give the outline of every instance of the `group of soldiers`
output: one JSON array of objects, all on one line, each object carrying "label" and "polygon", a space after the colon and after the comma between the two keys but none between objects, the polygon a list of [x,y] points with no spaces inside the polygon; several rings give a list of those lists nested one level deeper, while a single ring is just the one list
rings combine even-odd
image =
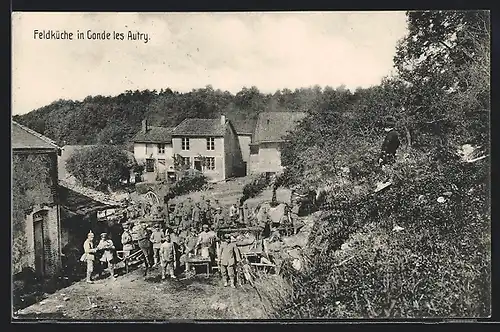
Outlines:
[{"label": "group of soldiers", "polygon": [[225,211],[217,199],[213,201],[202,196],[200,201],[194,202],[190,197],[183,201],[177,203],[170,219],[170,222],[181,231],[193,227],[196,229],[201,230],[202,225],[206,224],[210,226],[214,229],[228,228],[240,226],[248,226],[251,219],[251,212],[247,204],[240,201],[236,202],[230,206],[228,211]]},{"label": "group of soldiers", "polygon": [[[144,259],[144,278],[152,268],[160,267],[162,280],[168,277],[175,279],[179,267],[184,265],[186,273],[190,270],[189,259],[194,256],[199,256],[207,259],[211,265],[218,264],[223,278],[224,286],[230,285],[235,288],[236,266],[242,263],[242,257],[235,243],[236,236],[227,234],[219,238],[214,230],[207,224],[203,224],[200,232],[192,225],[185,229],[175,229],[168,226],[165,230],[159,222],[151,228],[146,221],[142,220],[136,224],[128,223],[123,224],[123,232],[121,236],[123,259],[128,259],[133,252],[140,249],[142,257],[138,261]],[[95,247],[93,232],[89,232],[86,240],[83,245],[84,253],[81,257],[81,261],[87,264],[86,282],[93,283],[94,266],[99,265],[99,276],[107,268],[110,274],[109,278],[116,280],[115,265],[118,260],[117,249],[107,233],[102,233],[100,241]],[[217,241],[220,245],[216,246]]]}]

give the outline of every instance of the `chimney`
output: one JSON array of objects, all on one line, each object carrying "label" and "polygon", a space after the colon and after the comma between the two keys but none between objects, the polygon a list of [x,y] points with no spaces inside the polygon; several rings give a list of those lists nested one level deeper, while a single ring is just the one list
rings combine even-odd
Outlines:
[{"label": "chimney", "polygon": [[224,114],[222,114],[220,119],[221,121],[221,125],[224,125],[226,122],[226,118]]},{"label": "chimney", "polygon": [[142,122],[142,132],[145,133],[147,132],[148,128],[147,119],[143,119]]}]

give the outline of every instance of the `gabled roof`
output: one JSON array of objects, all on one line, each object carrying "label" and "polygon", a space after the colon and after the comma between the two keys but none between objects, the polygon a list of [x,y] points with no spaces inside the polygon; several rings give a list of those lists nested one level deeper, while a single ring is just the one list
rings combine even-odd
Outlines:
[{"label": "gabled roof", "polygon": [[250,118],[250,119],[235,120],[231,120],[231,124],[232,123],[237,134],[238,135],[252,135],[254,131],[256,123],[256,119],[254,119]]},{"label": "gabled roof", "polygon": [[11,140],[12,150],[31,149],[54,150],[59,151],[60,147],[52,140],[35,131],[24,126],[12,120],[12,125],[11,132],[12,136]]},{"label": "gabled roof", "polygon": [[263,142],[278,142],[283,141],[287,133],[295,128],[298,122],[307,116],[307,113],[303,112],[261,112],[258,117],[253,138],[253,142],[256,144]]},{"label": "gabled roof", "polygon": [[214,136],[219,137],[225,135],[226,126],[222,124],[220,118],[214,119],[209,119],[189,118],[181,122],[174,130],[172,134],[174,136],[193,136],[197,137],[204,136]]},{"label": "gabled roof", "polygon": [[159,143],[170,144],[172,140],[172,133],[174,128],[170,127],[166,127],[148,126],[147,132],[140,131],[133,137],[132,141],[138,143]]},{"label": "gabled roof", "polygon": [[59,183],[58,192],[61,204],[64,208],[74,213],[83,215],[94,212],[117,207],[120,207],[121,203],[112,201],[103,197],[106,194],[101,194],[88,188],[81,187],[66,182],[60,181]]}]

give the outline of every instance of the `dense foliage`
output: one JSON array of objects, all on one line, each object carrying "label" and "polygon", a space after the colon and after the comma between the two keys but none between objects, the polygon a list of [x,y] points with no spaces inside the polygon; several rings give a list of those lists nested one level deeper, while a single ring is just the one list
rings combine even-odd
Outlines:
[{"label": "dense foliage", "polygon": [[[465,144],[479,146],[478,154],[489,154],[489,20],[487,12],[413,12],[407,13],[409,29],[408,34],[399,44],[394,61],[398,73],[375,87],[354,92],[341,91],[318,111],[313,111],[289,137],[290,141],[283,152],[283,162],[287,167],[287,177],[303,185],[325,186],[330,188],[324,200],[322,218],[316,222],[310,237],[307,255],[308,267],[302,272],[291,275],[292,296],[279,304],[273,303],[280,318],[385,317],[484,317],[491,313],[491,242],[490,195],[488,158],[469,163],[457,157],[457,148]],[[375,165],[382,141],[385,116],[394,116],[403,144],[397,155],[397,163],[383,171]],[[382,192],[374,193],[375,183],[389,175],[393,178],[393,184]]]},{"label": "dense foliage", "polygon": [[121,186],[124,181],[128,181],[130,174],[130,165],[128,157],[125,152],[118,147],[113,145],[97,145],[97,146],[79,150],[70,156],[66,162],[67,170],[75,177],[78,182],[84,186],[99,190],[104,190],[117,188]]},{"label": "dense foliage", "polygon": [[168,196],[171,198],[185,194],[195,191],[199,191],[204,189],[208,182],[208,178],[202,173],[196,170],[190,169],[189,170],[185,170],[180,173],[180,178],[171,188]]},{"label": "dense foliage", "polygon": [[214,118],[223,113],[231,120],[255,119],[260,111],[276,111],[285,109],[294,111],[307,109],[316,103],[315,99],[322,95],[321,87],[293,90],[285,89],[277,91],[273,94],[261,93],[256,87],[244,88],[236,94],[232,94],[226,91],[214,90],[210,85],[204,88],[185,93],[175,92],[168,88],[160,90],[128,91],[117,96],[89,96],[82,101],[64,100],[59,100],[23,115],[14,116],[14,120],[31,128],[53,139],[62,145],[69,144],[123,144],[130,140],[141,128],[141,121],[146,117],[152,125],[169,127],[177,125],[186,118]]},{"label": "dense foliage", "polygon": [[247,199],[252,198],[256,196],[262,192],[265,188],[269,186],[270,182],[270,180],[268,176],[264,173],[260,173],[252,177],[251,181],[244,186],[243,188],[243,192],[242,201],[246,201]]}]

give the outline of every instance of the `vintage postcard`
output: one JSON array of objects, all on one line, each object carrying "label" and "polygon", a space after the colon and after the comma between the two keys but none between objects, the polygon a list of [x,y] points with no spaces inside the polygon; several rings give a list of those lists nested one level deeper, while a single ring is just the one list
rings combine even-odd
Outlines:
[{"label": "vintage postcard", "polygon": [[491,314],[490,115],[490,20],[488,11],[334,11],[326,12],[226,12],[186,13],[12,12],[12,219],[12,320],[121,321],[319,319],[445,319],[488,318]]}]

